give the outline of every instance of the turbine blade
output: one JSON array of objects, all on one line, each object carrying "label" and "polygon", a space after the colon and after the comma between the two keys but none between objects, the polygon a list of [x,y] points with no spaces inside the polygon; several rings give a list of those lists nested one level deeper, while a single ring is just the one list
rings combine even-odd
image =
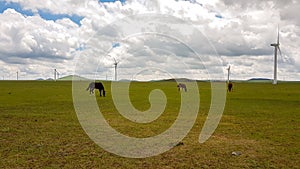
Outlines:
[{"label": "turbine blade", "polygon": [[278,28],[278,32],[277,43],[279,46],[279,25]]},{"label": "turbine blade", "polygon": [[278,47],[278,49],[280,53],[281,56],[282,54],[280,47]]},{"label": "turbine blade", "polygon": [[278,45],[278,49],[280,54],[281,59],[283,60],[282,53],[280,47]]}]

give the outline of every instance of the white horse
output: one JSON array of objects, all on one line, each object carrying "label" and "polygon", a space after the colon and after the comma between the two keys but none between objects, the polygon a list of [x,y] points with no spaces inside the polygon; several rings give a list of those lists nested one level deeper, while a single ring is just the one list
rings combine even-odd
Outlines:
[{"label": "white horse", "polygon": [[180,88],[184,90],[186,93],[187,91],[187,89],[185,84],[181,83],[180,83],[176,86],[178,87],[178,91],[180,91]]}]

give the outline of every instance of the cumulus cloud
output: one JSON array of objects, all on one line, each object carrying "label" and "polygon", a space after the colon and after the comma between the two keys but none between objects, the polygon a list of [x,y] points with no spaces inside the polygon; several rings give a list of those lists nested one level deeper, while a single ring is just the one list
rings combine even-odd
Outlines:
[{"label": "cumulus cloud", "polygon": [[73,24],[67,19],[55,22],[51,21],[46,21],[37,16],[26,17],[20,14],[13,9],[7,9],[4,13],[0,15],[0,19],[2,23],[0,27],[1,33],[1,38],[0,45],[1,47],[0,58],[9,62],[10,57],[30,58],[47,59],[67,59],[71,57],[70,52],[74,50],[77,46],[76,37],[71,34],[74,33],[74,28],[76,32],[77,27]]},{"label": "cumulus cloud", "polygon": [[[300,77],[300,64],[298,44],[300,44],[300,23],[296,13],[300,3],[294,0],[283,1],[279,0],[257,1],[213,0],[209,1],[193,0],[128,0],[124,3],[117,1],[113,3],[101,3],[96,0],[47,1],[25,0],[6,0],[6,2],[18,3],[25,10],[33,11],[34,16],[27,16],[12,9],[8,9],[0,14],[0,64],[3,68],[0,73],[5,74],[9,72],[22,71],[28,77],[51,77],[53,68],[58,68],[66,74],[73,72],[75,60],[81,60],[76,66],[82,66],[82,70],[76,72],[89,77],[97,71],[98,78],[105,78],[108,74],[112,79],[114,58],[119,59],[120,78],[131,78],[134,73],[149,67],[159,67],[179,77],[188,77],[196,74],[199,79],[209,76],[203,72],[204,68],[211,67],[211,73],[221,73],[216,69],[224,69],[230,63],[233,67],[233,78],[240,79],[245,79],[258,76],[272,78],[272,69],[273,49],[269,44],[276,42],[278,24],[280,29],[281,50],[283,55],[279,62],[279,77],[298,81]],[[39,11],[45,11],[50,14],[61,14],[69,16],[77,15],[83,18],[78,25],[68,17],[55,20],[46,20],[39,16]],[[120,47],[112,48],[113,42],[120,42]],[[292,77],[286,77],[291,71]]]}]

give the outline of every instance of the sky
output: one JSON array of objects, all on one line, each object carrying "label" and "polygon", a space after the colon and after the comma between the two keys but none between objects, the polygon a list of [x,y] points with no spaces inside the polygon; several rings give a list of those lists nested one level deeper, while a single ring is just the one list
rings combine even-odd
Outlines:
[{"label": "sky", "polygon": [[45,79],[54,77],[54,68],[58,71],[61,77],[74,74],[90,78],[114,80],[114,63],[118,63],[118,79],[150,80],[154,79],[179,78],[186,78],[203,80],[212,79],[227,79],[227,66],[231,67],[231,79],[242,80],[253,78],[273,78],[274,48],[269,44],[277,42],[277,29],[279,28],[281,55],[278,56],[278,80],[300,80],[300,21],[297,16],[300,5],[299,0],[255,0],[251,1],[235,0],[125,0],[118,1],[112,0],[42,0],[0,0],[0,80],[15,80],[18,71],[19,80],[31,80],[41,78]]}]

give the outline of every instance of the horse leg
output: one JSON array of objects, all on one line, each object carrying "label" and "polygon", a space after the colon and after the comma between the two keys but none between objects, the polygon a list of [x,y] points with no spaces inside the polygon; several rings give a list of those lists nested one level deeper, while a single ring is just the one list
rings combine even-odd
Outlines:
[{"label": "horse leg", "polygon": [[91,95],[94,94],[94,88],[90,88],[90,93]]}]

